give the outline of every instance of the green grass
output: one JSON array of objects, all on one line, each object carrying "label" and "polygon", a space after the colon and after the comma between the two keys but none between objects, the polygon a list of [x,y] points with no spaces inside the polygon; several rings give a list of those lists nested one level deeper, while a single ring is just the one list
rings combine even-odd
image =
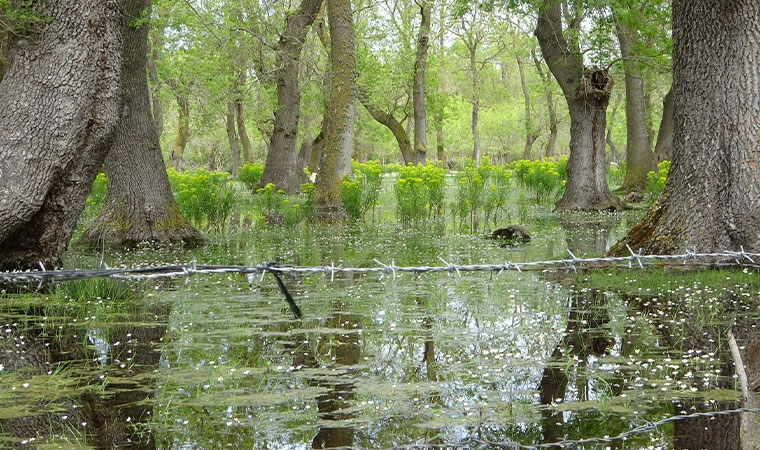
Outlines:
[{"label": "green grass", "polygon": [[584,273],[580,273],[573,277],[576,286],[600,289],[616,292],[636,292],[648,289],[654,291],[678,290],[686,286],[704,285],[712,287],[713,289],[732,288],[739,286],[760,287],[760,279],[756,270],[733,268],[720,269],[671,267],[665,268],[656,267],[643,269],[597,269]]}]

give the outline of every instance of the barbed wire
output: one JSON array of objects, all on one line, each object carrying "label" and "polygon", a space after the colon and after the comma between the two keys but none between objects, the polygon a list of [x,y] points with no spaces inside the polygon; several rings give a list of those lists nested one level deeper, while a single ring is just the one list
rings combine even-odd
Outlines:
[{"label": "barbed wire", "polygon": [[[473,436],[469,436],[456,443],[444,443],[416,444],[394,447],[396,449],[410,450],[415,449],[445,449],[468,448],[482,446],[519,450],[538,450],[552,448],[562,448],[575,445],[602,443],[610,443],[620,440],[626,439],[638,434],[648,433],[665,424],[676,421],[703,417],[710,418],[717,416],[744,413],[760,413],[760,408],[735,408],[737,409],[707,412],[700,412],[666,417],[654,422],[646,422],[618,435],[581,439],[563,439],[559,441],[539,444],[524,444],[508,439],[501,441],[492,441]],[[479,434],[477,428],[475,434]]]},{"label": "barbed wire", "polygon": [[509,261],[493,264],[452,264],[440,257],[438,259],[444,264],[437,266],[396,266],[393,260],[389,265],[374,258],[375,267],[344,267],[333,263],[329,266],[300,266],[271,263],[252,266],[232,265],[200,265],[195,262],[178,265],[166,265],[138,268],[115,268],[60,270],[47,270],[40,262],[40,270],[32,271],[0,272],[0,282],[12,283],[57,282],[103,277],[107,278],[140,280],[188,276],[198,274],[213,274],[232,273],[252,276],[258,274],[272,273],[303,276],[319,274],[329,276],[332,282],[336,276],[347,274],[365,274],[378,273],[382,276],[390,275],[395,279],[401,273],[455,273],[460,276],[464,272],[491,272],[500,275],[503,271],[560,270],[571,270],[614,267],[625,268],[643,268],[650,265],[669,266],[711,266],[715,267],[734,266],[760,268],[760,253],[748,253],[743,250],[706,253],[699,253],[692,251],[677,255],[644,255],[633,252],[629,246],[630,256],[612,257],[578,258],[568,249],[571,258],[567,259],[526,262],[513,262]]}]

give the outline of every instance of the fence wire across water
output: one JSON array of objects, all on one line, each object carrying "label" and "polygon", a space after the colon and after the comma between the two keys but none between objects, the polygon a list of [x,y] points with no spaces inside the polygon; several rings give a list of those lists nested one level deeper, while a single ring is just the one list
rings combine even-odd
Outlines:
[{"label": "fence wire across water", "polygon": [[[568,249],[571,258],[566,259],[528,262],[507,262],[492,264],[476,264],[462,265],[452,264],[439,257],[442,265],[432,266],[396,266],[392,261],[389,265],[375,259],[376,267],[344,267],[340,265],[318,266],[298,266],[270,263],[253,266],[229,265],[200,265],[195,262],[182,265],[166,265],[141,268],[112,268],[73,270],[47,270],[40,262],[40,271],[0,272],[0,283],[21,284],[60,282],[96,278],[106,278],[126,280],[142,280],[183,277],[200,274],[244,274],[250,278],[268,273],[295,276],[322,275],[334,281],[337,276],[352,274],[380,274],[381,278],[387,275],[392,276],[394,280],[402,273],[422,274],[435,273],[461,274],[465,272],[488,272],[499,275],[505,271],[530,271],[571,270],[605,268],[643,268],[649,266],[720,267],[741,267],[760,268],[760,253],[750,253],[743,250],[706,253],[690,251],[677,255],[645,255],[635,252],[629,247],[630,256],[616,257],[578,258]],[[654,422],[646,422],[618,435],[576,440],[564,439],[556,442],[528,445],[509,440],[495,442],[481,439],[477,429],[468,437],[456,443],[416,444],[400,447],[404,449],[449,448],[479,448],[534,449],[559,448],[596,443],[601,444],[624,440],[635,435],[650,432],[663,425],[674,421],[702,417],[747,413],[760,413],[760,408],[737,408],[737,409],[669,416]]]},{"label": "fence wire across water", "polygon": [[40,271],[0,272],[0,283],[21,284],[43,282],[58,282],[96,278],[128,279],[139,280],[184,277],[199,274],[244,274],[250,276],[269,273],[297,276],[320,275],[329,276],[332,282],[336,276],[348,274],[370,274],[391,275],[394,279],[401,273],[423,274],[430,273],[452,273],[461,276],[462,272],[490,272],[499,275],[505,271],[528,271],[571,270],[603,268],[642,268],[653,265],[662,266],[748,267],[760,269],[760,253],[750,253],[743,250],[702,253],[691,251],[677,255],[644,255],[632,251],[629,246],[630,256],[618,257],[578,258],[569,250],[570,259],[524,262],[514,262],[506,261],[502,263],[457,265],[449,263],[439,256],[442,265],[432,266],[396,266],[394,262],[387,264],[375,259],[376,267],[345,267],[341,265],[317,266],[298,266],[269,263],[253,266],[231,265],[202,265],[195,262],[181,265],[166,265],[138,268],[111,268],[72,270],[48,270],[40,263]]}]

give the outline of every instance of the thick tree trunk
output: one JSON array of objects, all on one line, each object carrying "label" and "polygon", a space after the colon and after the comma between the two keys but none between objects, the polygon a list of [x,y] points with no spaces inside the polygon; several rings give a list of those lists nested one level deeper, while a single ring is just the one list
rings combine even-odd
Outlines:
[{"label": "thick tree trunk", "polygon": [[186,96],[175,91],[175,98],[177,102],[178,112],[178,118],[177,131],[174,139],[170,147],[171,151],[170,156],[170,166],[179,172],[181,169],[182,160],[187,143],[189,139],[189,102]]},{"label": "thick tree trunk", "polygon": [[356,58],[352,10],[350,0],[328,0],[328,15],[330,23],[330,33],[331,49],[330,53],[331,73],[331,87],[327,112],[329,117],[325,131],[325,141],[315,186],[315,213],[319,219],[328,220],[345,215],[340,193],[341,178],[351,170],[350,157],[352,153],[356,93]]},{"label": "thick tree trunk", "polygon": [[302,170],[307,167],[311,156],[313,145],[313,139],[311,133],[311,126],[312,114],[306,114],[303,118],[303,123],[304,135],[300,150],[299,150],[297,159],[298,167]]},{"label": "thick tree trunk", "polygon": [[663,99],[663,111],[656,142],[655,149],[655,155],[658,162],[665,160],[670,160],[672,156],[673,141],[674,115],[673,89],[672,86]]},{"label": "thick tree trunk", "polygon": [[[122,65],[122,114],[116,127],[113,140],[106,158],[107,194],[103,208],[95,222],[79,240],[77,244],[100,245],[133,246],[142,242],[184,242],[189,245],[196,246],[204,242],[204,238],[188,222],[181,214],[173,198],[153,121],[150,112],[150,99],[146,75],[147,35],[148,24],[138,27],[128,26],[124,34],[124,45]],[[150,0],[129,1],[125,13],[127,17],[134,17],[150,7]]]},{"label": "thick tree trunk", "polygon": [[609,126],[607,127],[606,142],[610,148],[611,158],[613,162],[618,162],[619,160],[618,152],[612,139],[612,129],[617,111],[620,104],[622,100],[622,93],[618,92],[615,98],[610,116]]},{"label": "thick tree trunk", "polygon": [[648,253],[666,254],[692,248],[702,251],[757,249],[760,236],[760,184],[758,145],[760,130],[760,71],[760,4],[754,0],[725,1],[718,4],[708,0],[675,0],[673,4],[673,81],[674,113],[673,158],[667,183],[659,199],[644,219],[611,251],[621,253],[626,252],[625,244]]},{"label": "thick tree trunk", "polygon": [[414,68],[413,95],[414,125],[414,158],[416,163],[424,164],[426,160],[427,150],[427,127],[425,97],[426,93],[425,78],[429,40],[431,16],[430,7],[426,0],[421,0],[420,6],[421,22],[417,42],[417,50]]},{"label": "thick tree trunk", "polygon": [[321,131],[314,139],[312,143],[312,149],[308,164],[308,170],[313,174],[318,172],[325,141],[324,140],[324,133],[325,132]]},{"label": "thick tree trunk", "polygon": [[516,60],[518,67],[524,100],[525,110],[525,122],[526,140],[523,155],[523,159],[527,160],[531,158],[531,152],[533,144],[539,135],[539,132],[532,120],[531,111],[531,101],[522,60],[516,55]]},{"label": "thick tree trunk", "polygon": [[298,9],[286,17],[285,30],[279,40],[277,54],[277,68],[275,74],[275,81],[277,88],[277,108],[275,112],[273,133],[270,148],[262,175],[261,184],[274,183],[278,188],[288,193],[299,193],[301,185],[307,180],[304,174],[298,167],[297,156],[297,141],[300,105],[299,76],[298,65],[303,45],[308,29],[314,21],[323,0],[302,0]]},{"label": "thick tree trunk", "polygon": [[392,114],[386,113],[372,104],[367,95],[358,89],[357,96],[359,100],[364,106],[373,118],[379,123],[387,127],[392,133],[398,145],[405,164],[411,163],[415,163],[415,154],[412,150],[410,139],[402,123],[397,120]]},{"label": "thick tree trunk", "polygon": [[626,191],[643,191],[647,183],[647,173],[656,169],[656,160],[649,141],[644,83],[641,71],[634,60],[634,49],[638,41],[637,31],[619,21],[615,24],[622,57],[625,63],[625,74],[626,102],[625,106],[627,131],[626,150],[626,173],[624,182],[620,189]]},{"label": "thick tree trunk", "polygon": [[559,0],[549,0],[540,7],[535,34],[539,42],[545,61],[562,89],[568,104],[571,122],[570,137],[570,153],[567,166],[568,176],[564,195],[556,204],[557,210],[586,210],[617,209],[621,207],[620,201],[610,193],[606,180],[605,137],[606,113],[613,81],[606,70],[584,68],[577,41],[569,45],[559,30],[563,30],[560,4]]},{"label": "thick tree trunk", "polygon": [[59,256],[66,248],[95,177],[105,158],[107,142],[118,119],[122,34],[127,21],[122,12],[127,2],[120,0],[95,0],[72,2],[60,1],[34,2],[34,7],[46,18],[36,39],[14,41],[9,45],[10,64],[5,77],[0,84],[0,169],[0,270],[37,267],[38,261],[49,268],[60,264]]},{"label": "thick tree trunk", "polygon": [[545,148],[545,157],[552,158],[555,156],[556,142],[558,131],[558,123],[554,101],[551,89],[551,75],[546,73],[543,68],[541,63],[536,55],[535,49],[531,48],[531,54],[537,70],[543,82],[545,99],[549,116],[549,129],[550,133]]},{"label": "thick tree trunk", "polygon": [[225,115],[226,131],[230,152],[230,173],[233,178],[237,176],[238,169],[241,165],[240,156],[240,145],[238,136],[236,130],[236,102],[230,99],[227,103],[227,110]]}]

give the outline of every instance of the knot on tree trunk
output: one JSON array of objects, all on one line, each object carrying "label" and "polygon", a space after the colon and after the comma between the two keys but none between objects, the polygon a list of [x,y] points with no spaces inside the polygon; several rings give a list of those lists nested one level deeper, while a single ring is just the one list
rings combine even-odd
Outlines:
[{"label": "knot on tree trunk", "polygon": [[594,67],[584,71],[583,75],[580,81],[578,92],[578,98],[607,98],[610,96],[612,88],[614,84],[613,78],[610,75],[608,70]]}]

